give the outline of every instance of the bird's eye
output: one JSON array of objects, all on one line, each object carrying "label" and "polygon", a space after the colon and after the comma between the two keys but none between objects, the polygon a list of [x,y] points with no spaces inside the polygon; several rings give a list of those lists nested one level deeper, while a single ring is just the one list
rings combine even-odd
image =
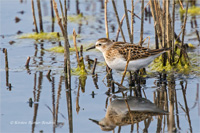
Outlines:
[{"label": "bird's eye", "polygon": [[99,43],[98,45],[100,46],[103,45]]}]

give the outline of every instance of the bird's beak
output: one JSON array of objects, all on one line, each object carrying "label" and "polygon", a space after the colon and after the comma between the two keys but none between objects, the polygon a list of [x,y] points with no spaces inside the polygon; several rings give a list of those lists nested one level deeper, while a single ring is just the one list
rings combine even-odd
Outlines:
[{"label": "bird's beak", "polygon": [[94,46],[87,48],[86,51],[90,50],[91,49],[95,49],[96,48],[95,44]]},{"label": "bird's beak", "polygon": [[89,120],[90,120],[98,125],[99,125],[99,121],[92,119],[89,118]]}]

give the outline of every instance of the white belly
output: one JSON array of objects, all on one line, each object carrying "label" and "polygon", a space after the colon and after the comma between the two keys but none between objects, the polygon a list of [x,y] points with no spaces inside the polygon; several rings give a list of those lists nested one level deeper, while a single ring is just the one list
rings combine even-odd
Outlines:
[{"label": "white belly", "polygon": [[[156,55],[149,57],[141,59],[134,60],[129,62],[128,66],[127,71],[135,71],[145,67],[149,65],[154,59],[160,55],[161,54],[157,55]],[[127,63],[127,61],[125,59],[121,58],[116,58],[116,59],[112,61],[107,61],[106,59],[106,62],[111,69],[120,70],[120,71],[124,71],[125,67]]]}]

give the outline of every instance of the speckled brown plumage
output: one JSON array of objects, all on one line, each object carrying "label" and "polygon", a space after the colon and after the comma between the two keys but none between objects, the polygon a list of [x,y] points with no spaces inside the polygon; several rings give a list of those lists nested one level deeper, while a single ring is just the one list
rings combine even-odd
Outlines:
[{"label": "speckled brown plumage", "polygon": [[108,56],[109,56],[114,53],[115,55],[120,54],[127,60],[128,58],[129,50],[131,50],[131,56],[130,61],[133,60],[135,60],[145,58],[150,56],[153,55],[159,54],[159,53],[167,50],[169,49],[159,49],[151,50],[147,48],[143,47],[133,44],[126,43],[122,42],[117,42],[115,43],[114,43],[112,47],[107,51]]}]

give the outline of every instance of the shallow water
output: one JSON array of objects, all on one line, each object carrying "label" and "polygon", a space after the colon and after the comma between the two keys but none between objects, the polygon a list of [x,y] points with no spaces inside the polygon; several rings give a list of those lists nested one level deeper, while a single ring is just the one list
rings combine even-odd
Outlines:
[{"label": "shallow water", "polygon": [[[45,40],[43,42],[30,39],[20,39],[16,33],[20,30],[24,33],[31,33],[34,28],[31,9],[31,1],[25,1],[21,2],[16,0],[1,0],[1,37],[0,53],[1,61],[0,65],[1,81],[1,91],[0,95],[1,99],[1,132],[85,132],[102,132],[98,125],[89,120],[89,118],[100,120],[105,116],[106,110],[106,102],[108,99],[108,103],[116,97],[122,97],[122,93],[110,93],[111,97],[105,94],[109,89],[106,78],[103,83],[102,80],[106,74],[106,68],[101,53],[95,50],[87,52],[84,50],[83,57],[89,54],[91,59],[98,58],[99,64],[97,64],[96,72],[98,77],[98,90],[95,86],[91,72],[91,69],[87,69],[88,73],[85,86],[85,89],[80,87],[80,80],[78,75],[72,75],[72,88],[71,92],[65,89],[65,83],[63,77],[63,54],[54,53],[44,50],[58,45],[57,41],[55,45],[51,41]],[[154,103],[164,110],[171,110],[170,102],[171,90],[177,98],[177,105],[174,104],[174,118],[176,130],[180,132],[200,132],[199,125],[200,112],[199,107],[199,77],[195,75],[174,74],[172,73],[167,74],[167,80],[160,79],[159,73],[153,72],[147,67],[148,75],[144,79],[147,83],[141,84],[142,96]],[[79,3],[80,10],[84,16],[89,16],[90,20],[81,24],[70,22],[68,24],[68,32],[70,36],[74,28],[81,38],[76,39],[79,47],[82,43],[85,48],[99,38],[105,37],[104,20],[104,10],[101,6],[101,1],[84,0],[80,0]],[[148,132],[167,132],[169,128],[168,121],[169,115],[152,117],[151,122],[148,128]],[[44,0],[41,3],[43,16],[44,32],[52,32],[51,26],[50,1]],[[115,39],[117,27],[117,24],[111,1],[108,2],[108,11],[110,38]],[[194,28],[190,27],[190,18],[189,16],[187,24],[185,42],[191,43],[199,49]],[[150,22],[145,20],[144,29],[144,37],[151,36],[151,47],[154,47],[154,36],[153,17]],[[140,24],[140,20],[136,18],[134,26],[134,42],[139,42]],[[9,73],[6,77],[5,64],[5,56],[2,51],[4,47],[8,50],[8,57]],[[143,121],[138,124],[134,124],[133,132],[142,132],[146,125]],[[70,1],[69,15],[76,15],[76,1]],[[116,82],[121,82],[122,72],[117,72],[113,69],[113,77]],[[116,1],[120,18],[122,17],[124,12],[123,7],[123,2]],[[176,14],[176,30],[179,34],[181,27],[181,22],[179,18],[178,8]],[[76,68],[76,59],[75,52],[71,52],[71,67]],[[121,127],[121,132],[131,132],[131,125]],[[24,66],[29,55],[31,58],[29,72]],[[124,20],[123,27],[126,39],[128,40],[128,35],[126,29],[126,24]],[[124,86],[129,88],[128,73],[124,82]],[[140,1],[135,8],[136,14],[140,13]],[[51,75],[51,81],[45,76],[50,69],[52,70]],[[56,21],[54,31],[60,31]],[[197,15],[197,20],[198,28],[200,25],[200,17]],[[22,20],[17,23],[14,20],[16,16]],[[127,96],[135,94],[127,90]],[[15,41],[14,45],[9,44],[10,41]],[[73,47],[73,40],[70,40],[70,43]],[[186,94],[183,93],[184,88],[186,88]],[[23,10],[24,14],[17,13]],[[117,84],[114,91],[118,90]],[[34,103],[29,102],[31,98]],[[86,67],[89,67],[86,60]],[[130,3],[128,3],[128,8],[130,8]],[[199,1],[196,5],[200,6]],[[183,87],[180,85],[183,81]],[[57,126],[54,124],[57,120]],[[11,85],[10,89],[7,84]],[[36,8],[36,0],[35,2],[35,10]],[[194,52],[198,52],[197,48]],[[115,130],[117,133],[118,127]],[[93,91],[95,95],[92,95]]]}]

